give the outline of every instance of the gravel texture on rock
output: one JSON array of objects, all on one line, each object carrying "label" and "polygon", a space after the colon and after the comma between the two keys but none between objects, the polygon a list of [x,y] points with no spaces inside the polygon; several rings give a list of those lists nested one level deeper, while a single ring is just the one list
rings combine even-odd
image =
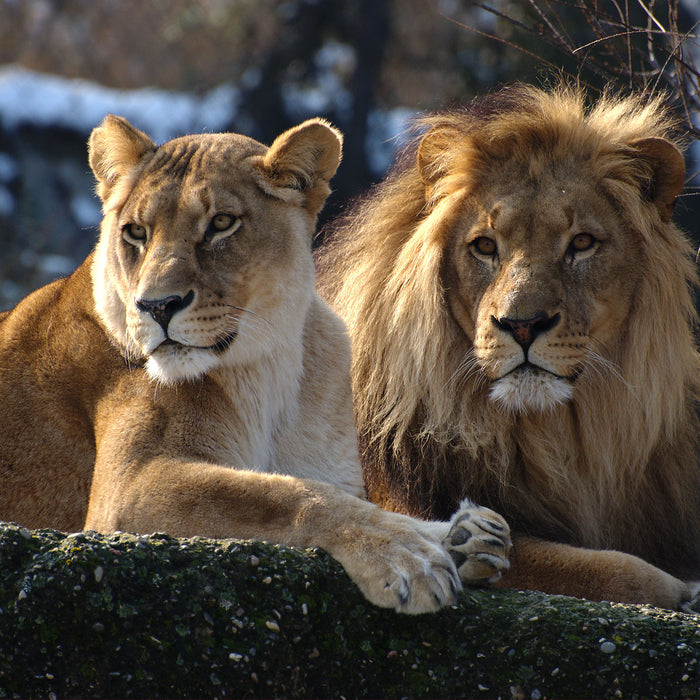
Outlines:
[{"label": "gravel texture on rock", "polygon": [[173,538],[163,534],[103,536],[90,532],[68,535],[52,531],[30,531],[11,524],[0,526],[0,698],[136,697],[367,698],[612,698],[700,697],[700,617],[645,607],[599,603],[537,593],[502,590],[465,590],[458,604],[430,615],[407,616],[370,606],[331,557],[319,550],[297,550],[258,542]]}]

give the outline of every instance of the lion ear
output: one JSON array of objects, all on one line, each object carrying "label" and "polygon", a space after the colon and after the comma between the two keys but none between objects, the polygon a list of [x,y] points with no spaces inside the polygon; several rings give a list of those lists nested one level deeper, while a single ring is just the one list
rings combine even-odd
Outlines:
[{"label": "lion ear", "polygon": [[322,119],[311,119],[285,132],[277,137],[265,155],[256,157],[254,164],[262,175],[260,184],[266,193],[288,201],[298,201],[314,216],[320,211],[331,190],[329,184],[339,165],[341,158],[343,137],[340,132]]},{"label": "lion ear", "polygon": [[481,157],[479,148],[472,138],[454,124],[446,123],[438,123],[431,128],[420,141],[417,151],[417,167],[425,188],[426,203],[434,203],[449,191],[450,186],[445,189],[442,184],[447,184],[451,175],[457,175],[462,187],[467,183],[467,173],[474,172],[476,163]]},{"label": "lion ear", "polygon": [[422,179],[427,188],[431,188],[442,178],[448,174],[452,163],[453,157],[456,152],[455,145],[462,144],[458,152],[468,152],[471,142],[464,133],[450,124],[437,124],[430,129],[420,141],[417,153],[417,165]]},{"label": "lion ear", "polygon": [[451,143],[454,144],[454,135],[450,129],[441,126],[432,128],[421,140],[417,152],[417,165],[422,179],[426,186],[432,186],[442,177],[446,174],[445,161],[444,157],[449,148]]},{"label": "lion ear", "polygon": [[685,181],[685,164],[683,156],[676,146],[666,139],[658,137],[650,137],[633,141],[630,145],[640,153],[642,158],[650,164],[652,169],[652,178],[645,189],[645,195],[657,208],[663,221],[666,222],[670,220],[676,199],[681,192]]},{"label": "lion ear", "polygon": [[156,146],[148,136],[134,127],[125,118],[109,114],[91,133],[88,144],[89,163],[98,183],[98,193],[103,202],[107,199],[113,187],[119,179],[134,172],[144,155],[155,150]]}]

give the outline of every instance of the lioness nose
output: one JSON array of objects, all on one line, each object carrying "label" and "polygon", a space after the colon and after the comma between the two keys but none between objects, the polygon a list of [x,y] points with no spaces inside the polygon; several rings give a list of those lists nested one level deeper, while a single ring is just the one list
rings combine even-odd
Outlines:
[{"label": "lioness nose", "polygon": [[149,313],[160,326],[167,332],[167,328],[171,320],[175,313],[188,306],[192,301],[194,297],[194,293],[191,289],[184,298],[178,295],[171,295],[161,299],[152,300],[140,299],[135,302],[137,307],[141,310]]},{"label": "lioness nose", "polygon": [[558,313],[550,317],[545,312],[537,312],[533,317],[526,319],[514,319],[503,317],[498,319],[492,316],[493,323],[500,329],[511,334],[516,341],[526,352],[532,344],[537,336],[553,328],[558,322],[560,318]]}]

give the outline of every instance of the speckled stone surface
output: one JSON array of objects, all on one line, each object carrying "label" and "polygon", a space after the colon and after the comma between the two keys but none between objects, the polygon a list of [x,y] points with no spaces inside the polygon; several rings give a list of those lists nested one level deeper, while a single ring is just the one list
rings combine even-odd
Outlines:
[{"label": "speckled stone surface", "polygon": [[149,536],[80,534],[67,536],[53,531],[31,531],[12,525],[0,525],[0,698],[180,697],[389,698],[644,698],[700,697],[700,617],[643,607],[592,603],[569,598],[501,590],[466,590],[457,605],[435,614],[411,617],[370,606],[335,562],[319,550],[302,551],[255,542],[196,539],[180,540],[158,534]]}]

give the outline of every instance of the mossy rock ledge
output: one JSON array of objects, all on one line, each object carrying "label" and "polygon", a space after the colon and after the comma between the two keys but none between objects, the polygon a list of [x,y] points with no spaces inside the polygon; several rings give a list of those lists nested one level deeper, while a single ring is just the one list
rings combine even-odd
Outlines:
[{"label": "mossy rock ledge", "polygon": [[645,607],[599,603],[535,593],[500,590],[466,590],[457,604],[432,615],[406,616],[368,604],[338,565],[321,550],[298,550],[256,542],[231,540],[177,539],[161,534],[103,536],[90,532],[67,535],[50,530],[32,531],[10,524],[0,526],[0,697],[271,698],[593,698],[700,697],[700,617]]}]

